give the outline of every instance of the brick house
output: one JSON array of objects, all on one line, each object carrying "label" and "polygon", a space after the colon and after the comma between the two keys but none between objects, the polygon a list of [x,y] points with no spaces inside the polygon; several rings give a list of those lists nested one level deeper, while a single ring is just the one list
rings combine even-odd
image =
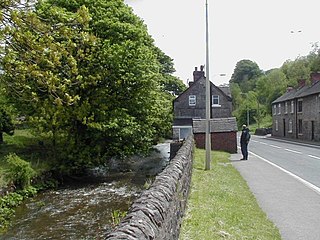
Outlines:
[{"label": "brick house", "polygon": [[274,101],[272,103],[273,125],[272,136],[312,141],[320,141],[320,73],[311,74],[311,83],[307,85],[305,80],[300,80],[298,88],[288,88],[286,93]]},{"label": "brick house", "polygon": [[[205,134],[203,126],[203,121],[198,121],[206,118],[206,98],[205,94],[206,78],[203,70],[203,66],[201,66],[199,71],[196,67],[193,73],[193,81],[189,83],[189,87],[173,101],[174,112],[173,133],[173,139],[184,139],[192,132],[194,133],[197,147],[201,147],[204,146],[203,139],[205,138],[201,136]],[[210,81],[210,94],[211,92],[210,103],[211,108],[210,111],[211,126],[212,140],[212,149],[219,150],[224,150],[230,152],[237,152],[236,137],[237,128],[235,118],[232,118],[232,102],[231,93],[229,87],[217,87]],[[228,144],[217,149],[217,141],[214,139],[219,135],[224,136],[224,138],[229,139]],[[220,129],[219,132],[213,132],[217,129]],[[194,128],[195,124],[198,127]],[[213,121],[213,119],[217,120],[219,121]]]}]

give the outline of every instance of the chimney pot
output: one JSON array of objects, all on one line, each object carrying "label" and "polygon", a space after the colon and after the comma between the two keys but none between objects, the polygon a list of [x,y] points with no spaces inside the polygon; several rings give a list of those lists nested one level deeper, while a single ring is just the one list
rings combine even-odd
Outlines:
[{"label": "chimney pot", "polygon": [[201,65],[200,69],[202,70],[198,71],[198,69],[199,68],[195,67],[195,71],[193,73],[193,78],[194,82],[195,82],[205,76],[204,75],[203,67]]}]

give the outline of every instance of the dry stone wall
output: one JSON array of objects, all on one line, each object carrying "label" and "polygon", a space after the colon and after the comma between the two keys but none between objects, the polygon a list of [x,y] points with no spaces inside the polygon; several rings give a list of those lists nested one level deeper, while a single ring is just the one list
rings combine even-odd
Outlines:
[{"label": "dry stone wall", "polygon": [[181,221],[185,211],[191,181],[194,144],[193,136],[189,136],[170,163],[157,177],[149,189],[143,192],[139,198],[134,202],[126,216],[115,230],[107,235],[105,239],[112,240],[126,239],[131,240],[173,240],[178,239],[180,229]]}]

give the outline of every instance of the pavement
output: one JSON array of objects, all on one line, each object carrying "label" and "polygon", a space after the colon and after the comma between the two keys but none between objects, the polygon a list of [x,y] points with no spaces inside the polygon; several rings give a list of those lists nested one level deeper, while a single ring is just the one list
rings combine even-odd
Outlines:
[{"label": "pavement", "polygon": [[249,160],[245,161],[240,161],[242,154],[232,154],[230,159],[233,165],[247,182],[250,189],[256,198],[260,206],[270,220],[279,228],[283,240],[320,240],[320,192],[309,187],[296,179],[286,172],[269,163],[266,159],[263,159],[249,151]]}]

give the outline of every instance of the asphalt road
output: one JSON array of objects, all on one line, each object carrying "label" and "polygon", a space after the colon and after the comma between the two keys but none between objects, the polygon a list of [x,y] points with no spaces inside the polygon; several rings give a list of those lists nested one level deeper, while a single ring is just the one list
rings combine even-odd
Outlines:
[{"label": "asphalt road", "polygon": [[314,146],[297,143],[287,142],[281,141],[267,137],[252,136],[249,146],[249,160],[245,161],[239,161],[241,154],[234,154],[230,157],[232,162],[247,182],[251,190],[255,196],[260,206],[266,213],[269,219],[275,223],[279,229],[283,239],[288,240],[320,240],[320,146]]}]

